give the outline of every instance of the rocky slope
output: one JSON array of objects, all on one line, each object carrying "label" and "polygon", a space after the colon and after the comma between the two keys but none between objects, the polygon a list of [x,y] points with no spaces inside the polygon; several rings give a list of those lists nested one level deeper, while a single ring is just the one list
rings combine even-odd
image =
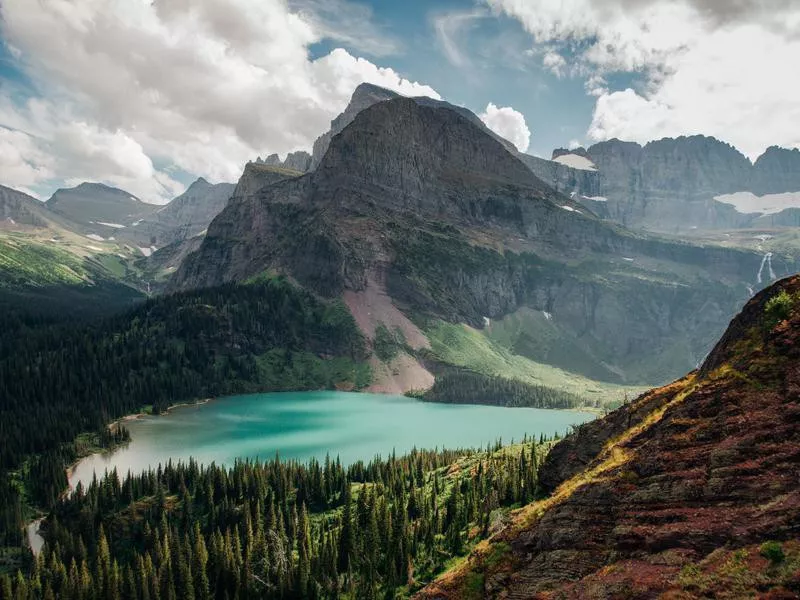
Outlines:
[{"label": "rocky slope", "polygon": [[73,188],[63,188],[56,191],[46,203],[47,209],[68,219],[77,224],[86,232],[108,237],[120,226],[127,226],[156,212],[159,206],[145,203],[125,191],[102,184],[84,182]]},{"label": "rocky slope", "polygon": [[222,210],[232,194],[235,186],[228,183],[211,184],[203,178],[199,178],[189,186],[185,192],[163,207],[159,207],[156,211],[137,221],[116,234],[119,237],[133,241],[141,246],[154,246],[161,247],[193,237],[203,232],[218,213]]},{"label": "rocky slope", "polygon": [[209,224],[229,202],[242,202],[266,186],[301,175],[301,172],[257,162],[247,162],[242,175],[236,185],[222,183],[213,185],[200,178],[183,195],[176,198],[152,217],[124,231],[123,237],[129,240],[131,235],[144,244],[158,243],[157,250],[150,255],[137,260],[137,266],[151,284],[151,291],[160,292],[165,284],[165,280],[173,274],[187,256],[200,248]]},{"label": "rocky slope", "polygon": [[0,185],[0,227],[5,228],[12,227],[16,225],[24,226],[45,227],[48,219],[43,215],[44,206],[36,199],[22,192]]},{"label": "rocky slope", "polygon": [[[200,249],[187,257],[170,284],[170,289],[188,289],[244,280],[265,271],[281,271],[324,297],[349,295],[351,311],[369,313],[368,298],[389,298],[382,311],[399,311],[424,328],[426,317],[479,326],[525,307],[547,313],[572,341],[579,341],[594,365],[613,381],[662,381],[699,361],[742,299],[760,266],[761,256],[752,253],[679,244],[615,229],[543,183],[511,151],[472,119],[442,103],[396,98],[371,105],[334,138],[316,171],[234,198],[210,226]],[[555,352],[564,368],[577,368],[567,352]],[[779,272],[789,268],[776,257],[774,267]],[[557,337],[541,343],[559,346]]]},{"label": "rocky slope", "polygon": [[794,598],[800,592],[796,539],[800,531],[800,427],[800,277],[783,280],[749,300],[700,370],[664,388],[653,390],[605,418],[583,426],[553,449],[540,470],[540,482],[549,496],[516,512],[508,526],[477,548],[468,560],[423,591],[419,598],[743,598],[747,597]]}]

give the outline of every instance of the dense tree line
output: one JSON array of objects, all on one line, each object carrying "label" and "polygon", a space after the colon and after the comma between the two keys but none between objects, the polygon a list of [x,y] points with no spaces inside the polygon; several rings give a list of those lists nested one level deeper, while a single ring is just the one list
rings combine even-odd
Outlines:
[{"label": "dense tree line", "polygon": [[64,464],[74,458],[73,441],[80,432],[104,432],[109,421],[151,404],[155,413],[176,402],[229,394],[282,389],[319,389],[348,384],[358,388],[370,382],[364,341],[348,310],[341,302],[325,302],[279,278],[248,285],[230,285],[155,298],[121,315],[86,323],[63,322],[49,317],[26,317],[14,312],[0,316],[3,331],[0,342],[0,542],[13,542],[19,535],[19,485],[9,481],[13,470],[29,476],[31,500],[47,507],[64,487]]},{"label": "dense tree line", "polygon": [[44,527],[45,549],[27,572],[0,576],[0,600],[62,599],[188,600],[266,598],[392,598],[412,592],[443,570],[447,561],[466,552],[495,528],[510,508],[531,501],[536,493],[536,474],[545,447],[528,439],[513,447],[494,446],[483,451],[413,451],[407,456],[344,466],[337,460],[297,462],[239,462],[231,469],[195,464],[172,464],[121,480],[116,471],[58,501]]},{"label": "dense tree line", "polygon": [[494,376],[490,376],[463,369],[451,369],[437,375],[433,387],[423,394],[418,394],[422,399],[435,402],[481,404],[515,407],[550,408],[561,409],[573,408],[586,405],[584,398],[565,391],[552,388]]}]

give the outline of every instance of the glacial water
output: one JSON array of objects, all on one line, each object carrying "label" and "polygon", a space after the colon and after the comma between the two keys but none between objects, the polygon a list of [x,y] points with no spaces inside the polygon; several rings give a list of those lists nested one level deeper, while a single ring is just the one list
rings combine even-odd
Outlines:
[{"label": "glacial water", "polygon": [[499,439],[508,442],[544,433],[565,432],[572,426],[592,419],[593,415],[586,412],[428,403],[401,396],[317,391],[305,392],[258,394],[217,399],[204,404],[179,407],[162,416],[147,416],[124,422],[133,438],[128,445],[113,452],[87,457],[77,464],[69,478],[73,488],[79,480],[86,486],[97,472],[98,478],[115,467],[121,479],[129,471],[138,472],[170,461],[185,461],[192,457],[199,462],[232,465],[237,458],[271,459],[278,453],[282,459],[308,460],[313,457],[323,460],[327,452],[334,458],[338,455],[344,464],[390,455],[393,450],[400,455],[414,448],[452,448],[484,446]]}]

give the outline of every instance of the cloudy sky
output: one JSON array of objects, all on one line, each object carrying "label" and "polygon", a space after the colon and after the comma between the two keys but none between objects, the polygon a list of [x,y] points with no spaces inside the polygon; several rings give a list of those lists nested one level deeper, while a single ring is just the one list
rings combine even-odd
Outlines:
[{"label": "cloudy sky", "polygon": [[0,183],[46,198],[54,189],[87,180],[116,185],[154,203],[174,197],[198,175],[213,181],[236,181],[245,162],[255,156],[307,149],[345,106],[354,87],[364,80],[411,95],[429,95],[471,108],[492,128],[523,150],[549,158],[553,147],[588,144],[613,137],[643,142],[667,136],[703,133],[728,141],[754,160],[768,145],[800,146],[800,1],[789,0],[372,0],[1,0],[0,17]]}]

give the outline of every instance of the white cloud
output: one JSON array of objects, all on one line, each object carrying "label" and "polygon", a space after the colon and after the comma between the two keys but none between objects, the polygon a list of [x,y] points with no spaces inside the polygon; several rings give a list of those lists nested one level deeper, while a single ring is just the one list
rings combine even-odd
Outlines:
[{"label": "white cloud", "polygon": [[0,166],[2,166],[3,179],[16,187],[27,187],[52,176],[51,163],[50,157],[39,149],[35,139],[23,132],[0,127]]},{"label": "white cloud", "polygon": [[314,30],[321,36],[346,45],[373,56],[383,56],[401,53],[403,43],[390,32],[375,23],[372,8],[366,5],[353,3],[346,0],[288,0],[290,9],[298,11],[304,20],[312,24]]},{"label": "white cloud", "polygon": [[563,77],[567,64],[566,59],[557,52],[553,50],[548,50],[544,55],[542,61],[543,66],[549,70],[558,77]]},{"label": "white cloud", "polygon": [[[560,57],[569,56],[567,73],[586,76],[586,92],[597,98],[593,120],[587,136],[596,140],[618,137],[642,142],[661,137],[703,132],[730,141],[753,158],[771,144],[800,146],[800,132],[786,124],[800,122],[797,98],[800,94],[800,79],[791,75],[789,65],[800,64],[800,5],[794,0],[544,0],[534,3],[523,0],[486,0],[494,9],[517,18],[539,43],[551,50],[543,55],[545,66],[563,74],[552,53],[560,47]],[[606,74],[621,72],[641,72],[646,82],[639,90],[609,90]]]},{"label": "white cloud", "polygon": [[[314,139],[328,128],[330,120],[343,109],[356,85],[365,80],[406,94],[439,96],[432,88],[407,81],[392,69],[384,69],[339,49],[312,62],[307,49],[326,33],[316,30],[314,20],[291,11],[283,0],[176,0],[169,2],[134,2],[127,0],[76,0],[68,3],[55,0],[5,0],[0,6],[3,37],[24,54],[26,70],[46,96],[22,106],[0,97],[0,125],[29,134],[38,154],[28,151],[30,169],[22,169],[20,157],[0,161],[0,180],[9,185],[34,185],[45,180],[45,173],[56,180],[78,177],[120,185],[149,201],[167,198],[180,188],[166,173],[172,165],[212,180],[236,181],[243,163],[257,155],[311,148]],[[153,164],[168,165],[161,171]]]},{"label": "white cloud", "polygon": [[487,11],[480,9],[474,9],[463,11],[452,11],[435,14],[431,20],[439,45],[450,63],[457,67],[464,67],[470,64],[470,60],[462,49],[461,38],[478,20],[487,16]]},{"label": "white cloud", "polygon": [[525,152],[528,148],[530,140],[531,134],[526,124],[524,116],[521,113],[510,107],[498,107],[492,103],[489,103],[484,111],[479,116],[486,126],[494,132],[511,142],[521,152]]},{"label": "white cloud", "polygon": [[573,139],[568,142],[568,148],[569,150],[573,150],[578,148],[582,146],[581,142],[577,139]]}]

